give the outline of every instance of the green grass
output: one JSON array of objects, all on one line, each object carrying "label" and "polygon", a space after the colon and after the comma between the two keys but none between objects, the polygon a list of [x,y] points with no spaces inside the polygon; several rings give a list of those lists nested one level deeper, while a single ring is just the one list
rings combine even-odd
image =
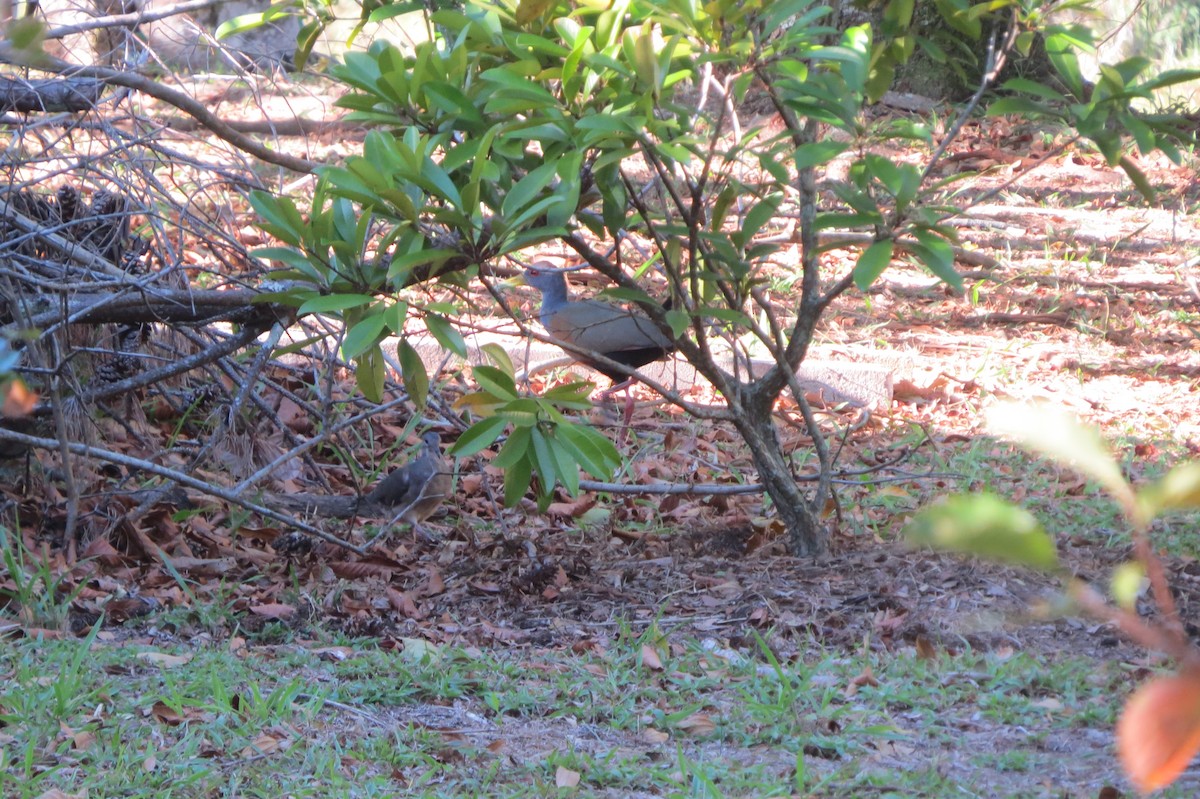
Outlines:
[{"label": "green grass", "polygon": [[[0,672],[7,676],[0,699],[4,759],[0,774],[0,796],[36,798],[51,787],[87,795],[300,797],[633,795],[696,796],[886,795],[907,796],[1039,795],[1036,776],[1055,755],[1043,746],[1046,735],[1109,730],[1128,677],[1068,654],[1045,661],[1017,652],[1006,657],[966,650],[925,661],[910,653],[879,652],[780,664],[763,648],[739,653],[730,662],[691,641],[655,634],[628,638],[608,652],[430,649],[411,657],[361,641],[342,645],[343,661],[321,656],[322,644],[300,641],[231,651],[227,645],[154,647],[87,639],[11,641],[0,653]],[[1019,731],[1015,748],[958,754],[951,772],[929,753],[952,753],[963,730]],[[662,649],[662,671],[642,664],[643,643]],[[554,787],[560,767],[581,775],[574,792]],[[190,660],[159,663],[145,657],[161,650]],[[846,690],[869,667],[877,684]],[[1013,786],[1009,793],[984,786],[998,774]]]}]

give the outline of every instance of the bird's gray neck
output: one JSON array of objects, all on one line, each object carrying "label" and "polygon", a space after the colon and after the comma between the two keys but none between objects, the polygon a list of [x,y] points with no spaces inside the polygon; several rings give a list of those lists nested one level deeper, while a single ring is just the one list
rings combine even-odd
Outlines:
[{"label": "bird's gray neck", "polygon": [[567,286],[564,275],[556,274],[542,288],[542,301],[539,318],[543,327],[547,327],[548,318],[569,303]]}]

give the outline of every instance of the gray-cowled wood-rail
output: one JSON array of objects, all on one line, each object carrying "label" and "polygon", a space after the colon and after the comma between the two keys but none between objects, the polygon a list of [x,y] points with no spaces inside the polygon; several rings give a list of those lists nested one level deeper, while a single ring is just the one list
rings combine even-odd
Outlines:
[{"label": "gray-cowled wood-rail", "polygon": [[[544,329],[552,336],[581,350],[585,350],[634,369],[667,356],[674,350],[674,343],[647,317],[635,311],[596,299],[574,300],[570,299],[564,273],[534,264],[517,280],[540,291],[542,296],[539,319]],[[623,372],[585,353],[568,351],[574,358],[610,378],[614,383],[603,395],[607,395],[626,388],[626,423],[632,412],[632,400],[627,390],[635,380]]]}]

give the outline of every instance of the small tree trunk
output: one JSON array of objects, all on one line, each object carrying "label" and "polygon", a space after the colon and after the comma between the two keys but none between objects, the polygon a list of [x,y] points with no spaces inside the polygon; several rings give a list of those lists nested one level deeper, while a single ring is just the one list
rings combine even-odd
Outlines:
[{"label": "small tree trunk", "polygon": [[788,547],[791,554],[801,557],[811,557],[824,553],[827,543],[827,534],[817,515],[817,511],[796,482],[780,442],[771,412],[770,401],[749,401],[744,397],[739,405],[747,412],[735,413],[733,422],[749,448],[760,479],[776,507],[776,511],[787,529],[789,538]]}]

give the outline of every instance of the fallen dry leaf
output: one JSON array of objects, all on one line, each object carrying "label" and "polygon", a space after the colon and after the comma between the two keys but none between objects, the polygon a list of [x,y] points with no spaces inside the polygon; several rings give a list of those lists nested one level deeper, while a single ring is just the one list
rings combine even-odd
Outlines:
[{"label": "fallen dry leaf", "polygon": [[860,687],[866,686],[877,687],[879,684],[878,680],[874,677],[872,669],[868,665],[860,674],[853,678],[847,686],[844,693],[845,697],[848,698],[855,696]]},{"label": "fallen dry leaf", "polygon": [[185,721],[184,717],[161,701],[157,701],[152,707],[150,711],[151,716],[161,723],[171,726],[177,726],[183,724]]},{"label": "fallen dry leaf", "polygon": [[271,619],[281,620],[289,618],[296,613],[296,608],[290,604],[278,603],[265,603],[267,604],[253,605],[249,607],[249,611],[256,615]]},{"label": "fallen dry leaf", "polygon": [[243,758],[249,758],[266,755],[286,749],[291,744],[289,739],[265,733],[256,738],[251,744],[243,748],[240,753]]},{"label": "fallen dry leaf", "polygon": [[560,788],[573,788],[578,786],[581,777],[580,773],[562,766],[558,766],[556,772],[556,786]]},{"label": "fallen dry leaf", "polygon": [[716,725],[712,718],[707,714],[698,712],[690,715],[676,724],[678,728],[694,736],[704,736],[712,734],[716,730]]},{"label": "fallen dry leaf", "polygon": [[642,730],[639,736],[643,741],[653,744],[661,744],[669,741],[670,737],[668,733],[658,730],[652,727],[647,727]]},{"label": "fallen dry leaf", "polygon": [[180,666],[185,665],[193,658],[189,655],[185,656],[181,656],[158,652],[139,652],[135,657],[143,662],[163,668],[176,668]]}]

